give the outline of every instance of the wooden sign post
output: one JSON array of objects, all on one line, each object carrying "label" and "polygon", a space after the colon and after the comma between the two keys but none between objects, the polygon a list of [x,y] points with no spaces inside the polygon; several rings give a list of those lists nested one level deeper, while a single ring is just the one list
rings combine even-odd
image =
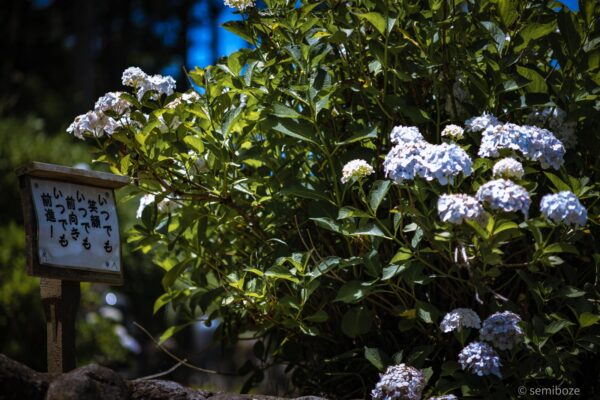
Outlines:
[{"label": "wooden sign post", "polygon": [[26,233],[27,271],[29,275],[41,277],[40,290],[46,320],[48,373],[63,373],[76,367],[75,346],[75,317],[79,305],[81,281],[101,282],[113,285],[123,284],[119,227],[114,190],[129,183],[129,178],[106,173],[85,170],[44,163],[33,162],[16,170],[19,180]]}]

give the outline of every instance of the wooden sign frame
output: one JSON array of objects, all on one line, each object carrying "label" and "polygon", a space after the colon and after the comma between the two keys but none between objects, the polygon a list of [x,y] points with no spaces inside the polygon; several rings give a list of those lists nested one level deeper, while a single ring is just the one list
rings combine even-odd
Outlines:
[{"label": "wooden sign frame", "polygon": [[[38,223],[32,196],[31,178],[78,184],[104,189],[112,192],[114,200],[114,189],[122,187],[130,183],[129,177],[94,171],[72,168],[58,165],[36,162],[32,162],[19,168],[15,171],[19,178],[19,184],[26,236],[27,271],[29,275],[61,280],[76,281],[101,282],[113,285],[123,285],[123,279],[122,262],[118,272],[89,270],[46,265],[41,264],[38,255]],[[122,259],[122,252],[120,251],[120,262]]]}]

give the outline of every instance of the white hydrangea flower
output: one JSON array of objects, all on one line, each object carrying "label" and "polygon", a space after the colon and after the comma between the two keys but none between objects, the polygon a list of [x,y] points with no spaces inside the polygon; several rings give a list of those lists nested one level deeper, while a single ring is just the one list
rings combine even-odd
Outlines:
[{"label": "white hydrangea flower", "polygon": [[511,178],[515,178],[520,179],[524,176],[524,169],[521,163],[513,158],[508,157],[499,161],[494,165],[493,170],[493,177]]},{"label": "white hydrangea flower", "polygon": [[500,371],[501,363],[500,358],[496,351],[491,346],[484,342],[475,341],[469,344],[462,349],[458,358],[462,369],[467,370],[479,376],[495,375],[500,378],[503,378]]},{"label": "white hydrangea flower", "polygon": [[375,388],[371,391],[372,400],[420,400],[422,397],[422,393],[426,383],[424,374],[419,370],[405,364],[396,365],[388,367],[385,374],[380,374],[380,379]]},{"label": "white hydrangea flower", "polygon": [[565,151],[564,147],[560,141],[548,130],[533,126],[523,125],[523,126],[511,123],[507,123],[502,125],[497,125],[486,129],[483,133],[480,148],[478,153],[480,157],[498,157],[500,154],[500,150],[507,149],[520,152],[527,159],[540,162],[543,169],[547,168],[551,166],[555,169],[559,169],[564,162],[563,158]]},{"label": "white hydrangea flower", "polygon": [[342,170],[342,175],[341,182],[346,183],[352,179],[350,178],[362,178],[372,174],[375,172],[371,165],[368,164],[365,160],[359,159],[355,159],[345,164]]},{"label": "white hydrangea flower", "polygon": [[440,219],[444,222],[449,222],[453,224],[461,224],[465,221],[474,221],[483,222],[485,219],[485,212],[482,206],[474,197],[463,194],[442,194],[438,200],[437,206]]},{"label": "white hydrangea flower", "polygon": [[530,198],[526,189],[521,186],[516,184],[509,180],[503,179],[496,179],[488,182],[482,185],[476,193],[476,197],[479,201],[488,203],[492,209],[500,209],[506,212],[521,211],[526,218],[530,205]]},{"label": "white hydrangea flower", "polygon": [[146,92],[151,91],[156,92],[153,96],[154,99],[162,95],[171,95],[174,91],[176,83],[172,77],[159,75],[149,75],[144,72],[138,67],[129,67],[123,72],[122,79],[123,85],[129,86],[135,88],[137,92],[137,96],[138,100],[141,100]]},{"label": "white hydrangea flower", "polygon": [[[180,204],[176,201],[172,199],[166,197],[157,204],[158,211],[164,213],[169,213],[180,207]],[[146,207],[156,201],[156,196],[153,194],[145,194],[140,200],[138,208],[136,212],[136,218],[141,218],[143,212]]]},{"label": "white hydrangea flower", "polygon": [[412,143],[425,140],[424,139],[418,128],[414,126],[404,126],[400,125],[393,128],[390,134],[390,138],[393,144],[405,144]]},{"label": "white hydrangea flower", "polygon": [[112,111],[118,114],[123,114],[130,109],[131,105],[127,100],[121,98],[121,94],[124,92],[108,92],[97,100],[94,107],[94,111],[106,113],[108,111]]},{"label": "white hydrangea flower", "polygon": [[449,137],[455,140],[458,140],[463,138],[464,134],[464,129],[461,127],[457,125],[450,124],[445,127],[441,132],[441,136],[445,137]]},{"label": "white hydrangea flower", "polygon": [[481,326],[481,321],[478,315],[472,309],[468,308],[457,308],[446,314],[443,319],[440,325],[442,332],[447,333],[456,330],[460,330],[463,328],[472,328],[479,329]]},{"label": "white hydrangea flower", "polygon": [[443,395],[431,397],[427,400],[458,400],[458,399],[455,395],[451,394],[447,394],[449,395]]},{"label": "white hydrangea flower", "polygon": [[501,350],[511,349],[517,343],[521,340],[524,335],[522,328],[518,325],[521,321],[521,316],[509,311],[495,313],[486,319],[483,323],[480,332],[481,339],[491,342],[494,346]]},{"label": "white hydrangea flower", "polygon": [[241,11],[244,11],[249,8],[255,7],[255,2],[252,0],[224,0],[224,4],[229,7],[231,8],[235,8]]},{"label": "white hydrangea flower", "polygon": [[496,117],[490,114],[485,113],[480,116],[471,118],[465,121],[466,132],[480,132],[494,126],[500,125],[501,123]]},{"label": "white hydrangea flower", "polygon": [[85,114],[77,116],[67,129],[67,132],[80,139],[84,139],[84,134],[90,134],[95,137],[101,137],[104,135],[106,125],[113,126],[115,122],[113,119],[100,112],[90,111]]},{"label": "white hydrangea flower", "polygon": [[587,221],[587,210],[580,202],[576,195],[569,191],[563,191],[556,194],[550,194],[546,195],[541,199],[540,208],[542,215],[547,219],[557,224],[561,223],[577,227],[584,226]]}]

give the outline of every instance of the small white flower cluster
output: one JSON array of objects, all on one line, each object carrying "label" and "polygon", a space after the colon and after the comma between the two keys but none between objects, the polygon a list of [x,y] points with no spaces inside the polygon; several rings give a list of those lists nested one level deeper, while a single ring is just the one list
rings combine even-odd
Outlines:
[{"label": "small white flower cluster", "polygon": [[123,72],[122,79],[122,85],[133,87],[137,92],[138,101],[142,99],[146,92],[151,91],[155,92],[152,97],[154,100],[162,95],[171,95],[174,91],[176,83],[172,77],[159,75],[149,75],[137,67],[129,67]]},{"label": "small white flower cluster", "polygon": [[231,8],[235,8],[241,11],[245,11],[248,8],[255,7],[255,2],[252,0],[224,0],[224,4],[229,7]]},{"label": "small white flower cluster", "polygon": [[522,164],[518,161],[511,157],[506,158],[502,159],[495,164],[493,168],[493,176],[507,179],[511,178],[515,178],[520,179],[524,176],[524,169]]},{"label": "small white flower cluster", "polygon": [[500,209],[506,212],[521,211],[526,218],[530,205],[530,199],[529,194],[526,189],[521,186],[516,184],[509,180],[503,179],[496,179],[488,182],[480,186],[476,194],[476,198],[481,202],[485,202],[489,204],[492,209]]},{"label": "small white flower cluster", "polygon": [[449,222],[453,224],[461,224],[465,221],[476,221],[482,223],[487,219],[484,209],[474,197],[464,194],[442,194],[437,202],[438,214],[440,218],[443,222]]},{"label": "small white flower cluster", "polygon": [[550,194],[546,195],[541,199],[540,208],[542,215],[549,220],[556,224],[563,223],[567,225],[571,225],[577,227],[584,226],[587,221],[587,209],[582,205],[577,197],[574,193],[567,191],[563,191],[556,194]]},{"label": "small white flower cluster", "polygon": [[493,314],[484,321],[480,333],[480,338],[491,343],[496,347],[502,350],[511,349],[521,340],[524,335],[522,328],[518,325],[521,321],[520,316],[510,311],[506,311]]},{"label": "small white flower cluster", "polygon": [[520,152],[527,160],[539,161],[543,169],[551,167],[558,170],[564,162],[565,149],[562,143],[548,130],[532,126],[507,123],[500,125],[492,126],[484,130],[478,155],[481,157],[496,157],[500,156],[500,150],[507,149]]},{"label": "small white flower cluster", "polygon": [[503,378],[500,371],[501,363],[500,358],[496,351],[491,346],[486,343],[478,341],[470,343],[461,350],[458,357],[462,369],[467,370],[479,376],[495,375],[500,378]]},{"label": "small white flower cluster", "polygon": [[354,178],[360,179],[372,174],[375,172],[372,166],[368,164],[365,160],[359,159],[355,159],[345,164],[342,171],[342,175],[341,182],[346,183]]},{"label": "small white flower cluster", "polygon": [[426,383],[424,374],[420,370],[402,363],[398,365],[388,367],[385,373],[380,375],[380,379],[375,388],[371,391],[372,400],[398,400],[402,399],[413,400],[420,400]]},{"label": "small white flower cluster", "polygon": [[413,126],[412,127],[399,125],[393,128],[390,134],[390,140],[395,144],[406,144],[424,141],[424,138],[417,127]]},{"label": "small white flower cluster", "polygon": [[[158,211],[162,213],[168,213],[172,212],[180,206],[180,204],[174,200],[165,197],[164,199],[160,201],[157,205]],[[147,206],[155,202],[157,196],[153,194],[145,194],[140,200],[138,208],[136,212],[136,218],[141,218],[144,210]]]},{"label": "small white flower cluster", "polygon": [[174,109],[178,107],[179,105],[184,104],[192,104],[200,100],[200,96],[197,92],[193,91],[192,92],[186,93],[185,93],[168,103],[165,107],[165,108]]},{"label": "small white flower cluster", "polygon": [[455,140],[459,140],[463,138],[464,134],[464,130],[461,126],[451,124],[446,126],[445,127],[441,132],[441,136],[446,137],[448,137]]},{"label": "small white flower cluster", "polygon": [[566,148],[574,148],[577,143],[577,137],[575,133],[577,122],[573,121],[567,121],[567,115],[565,111],[557,107],[553,107],[535,111],[528,115],[527,119],[527,123],[533,125],[541,127],[545,127],[551,130],[559,140],[563,143]]},{"label": "small white flower cluster", "polygon": [[410,180],[420,177],[429,181],[436,180],[443,185],[454,183],[454,178],[460,174],[468,176],[472,173],[472,161],[465,151],[455,144],[444,143],[439,145],[434,145],[425,141],[416,127],[396,127],[393,131],[392,141],[398,144],[386,155],[383,165],[386,175],[398,183],[404,180]]},{"label": "small white flower cluster", "polygon": [[501,124],[501,122],[494,116],[490,114],[485,113],[480,116],[471,118],[465,121],[466,132],[481,132],[487,129]]},{"label": "small white flower cluster", "polygon": [[[84,134],[90,134],[95,137],[100,137],[105,134],[110,136],[119,128],[131,122],[128,117],[128,112],[131,106],[129,102],[121,98],[122,92],[110,92],[102,96],[96,101],[94,109],[84,114],[77,116],[67,129],[67,132],[80,139],[84,139]],[[106,113],[117,113],[121,118],[116,119]]]},{"label": "small white flower cluster", "polygon": [[457,308],[446,314],[443,319],[440,325],[442,332],[447,333],[456,330],[460,331],[463,328],[472,328],[479,329],[481,326],[481,321],[478,315],[472,309],[466,308]]}]

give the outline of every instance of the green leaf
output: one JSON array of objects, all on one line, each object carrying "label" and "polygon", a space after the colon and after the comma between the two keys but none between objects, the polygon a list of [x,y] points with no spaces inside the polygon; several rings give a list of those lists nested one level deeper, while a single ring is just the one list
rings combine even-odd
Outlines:
[{"label": "green leaf", "polygon": [[594,325],[599,321],[600,321],[600,315],[593,314],[589,312],[584,312],[578,317],[579,325],[583,328],[585,328]]},{"label": "green leaf", "polygon": [[390,357],[384,352],[378,348],[374,348],[364,347],[364,356],[366,360],[367,360],[380,371],[384,371],[391,363]]},{"label": "green leaf", "polygon": [[368,21],[381,35],[386,35],[386,30],[388,26],[387,22],[383,15],[379,13],[375,12],[368,12],[370,13],[359,14],[357,15],[361,18]]},{"label": "green leaf", "polygon": [[343,141],[337,142],[336,145],[341,146],[349,144],[366,139],[373,139],[377,137],[377,128],[373,127],[365,127],[353,135],[349,138]]},{"label": "green leaf", "polygon": [[440,313],[436,307],[431,304],[419,301],[417,301],[416,306],[417,311],[417,315],[424,323],[432,324],[439,319]]},{"label": "green leaf", "polygon": [[338,220],[352,218],[356,217],[363,218],[373,218],[371,215],[361,210],[351,207],[347,206],[340,209],[337,218]]},{"label": "green leaf", "polygon": [[389,239],[380,228],[374,223],[370,223],[366,225],[358,228],[352,232],[350,234],[354,236],[374,236],[381,237]]},{"label": "green leaf", "polygon": [[201,139],[197,137],[193,136],[184,136],[183,141],[196,151],[198,153],[203,153],[204,151],[204,145]]},{"label": "green leaf", "polygon": [[323,310],[320,310],[310,316],[305,318],[305,320],[307,320],[311,322],[320,323],[325,322],[327,321],[329,317],[327,313]]},{"label": "green leaf", "polygon": [[367,296],[369,292],[373,289],[371,283],[355,280],[345,283],[338,291],[337,295],[334,301],[340,301],[346,303],[352,303],[358,301]]},{"label": "green leaf", "polygon": [[395,264],[391,264],[386,267],[383,270],[381,279],[384,281],[392,278],[400,274],[404,271],[406,270],[407,266],[406,264],[397,265]]},{"label": "green leaf", "polygon": [[376,212],[379,206],[388,192],[391,186],[392,182],[388,180],[379,180],[374,183],[372,188],[368,196],[369,205],[372,211]]},{"label": "green leaf", "polygon": [[311,125],[306,123],[305,121],[301,121],[290,119],[285,119],[269,117],[266,122],[270,129],[299,140],[312,143],[317,144],[316,140],[314,139],[315,133]]},{"label": "green leaf", "polygon": [[279,103],[274,103],[272,106],[272,115],[283,118],[294,118],[292,119],[304,118],[304,116],[295,110],[283,104]]},{"label": "green leaf", "polygon": [[372,312],[364,307],[355,307],[347,311],[342,318],[341,328],[343,333],[352,338],[368,333],[372,325],[373,316]]},{"label": "green leaf", "polygon": [[518,17],[517,3],[513,0],[498,0],[497,5],[500,17],[504,26],[508,28],[515,22]]},{"label": "green leaf", "polygon": [[323,200],[331,202],[331,200],[321,191],[314,190],[314,189],[301,186],[295,186],[289,187],[284,189],[279,192],[280,195],[287,196],[295,196],[315,200]]},{"label": "green leaf", "polygon": [[270,278],[281,279],[287,280],[295,283],[299,283],[299,279],[293,275],[289,269],[284,265],[276,264],[264,273],[265,276]]},{"label": "green leaf", "polygon": [[568,184],[567,184],[557,176],[549,172],[544,172],[545,176],[549,179],[557,191],[570,191],[571,189]]},{"label": "green leaf", "polygon": [[530,82],[524,87],[531,92],[538,93],[545,93],[548,91],[548,87],[546,83],[544,78],[536,71],[532,69],[523,67],[521,66],[517,66],[517,73],[527,79]]},{"label": "green leaf", "polygon": [[342,228],[341,224],[334,220],[330,218],[324,217],[320,217],[318,218],[309,218],[313,221],[320,227],[338,233],[342,233]]},{"label": "green leaf", "polygon": [[394,256],[391,260],[390,263],[397,263],[399,262],[408,260],[412,258],[412,252],[410,249],[406,248],[401,248]]}]

